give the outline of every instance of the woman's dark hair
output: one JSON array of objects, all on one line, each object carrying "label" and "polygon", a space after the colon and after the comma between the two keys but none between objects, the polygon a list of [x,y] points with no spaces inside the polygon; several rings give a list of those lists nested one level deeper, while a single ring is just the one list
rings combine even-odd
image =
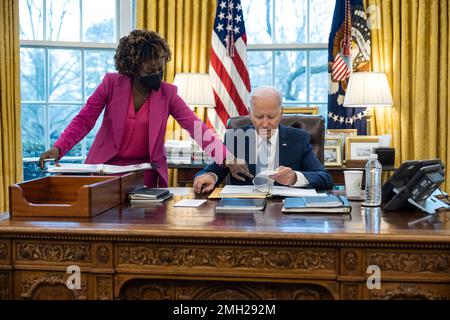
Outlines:
[{"label": "woman's dark hair", "polygon": [[136,72],[139,66],[144,62],[154,59],[163,59],[166,64],[171,58],[171,52],[167,43],[158,33],[152,31],[142,30],[134,30],[127,36],[121,38],[114,57],[116,70],[121,74],[132,75]]}]

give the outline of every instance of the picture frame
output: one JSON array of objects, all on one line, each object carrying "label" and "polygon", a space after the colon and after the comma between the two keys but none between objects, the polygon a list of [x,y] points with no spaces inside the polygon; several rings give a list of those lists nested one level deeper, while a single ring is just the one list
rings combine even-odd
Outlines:
[{"label": "picture frame", "polygon": [[317,106],[301,107],[297,107],[283,106],[283,114],[301,114],[314,115],[318,115],[319,113],[319,109]]},{"label": "picture frame", "polygon": [[327,129],[326,133],[331,135],[336,134],[343,134],[346,136],[357,136],[357,129]]},{"label": "picture frame", "polygon": [[342,152],[343,160],[347,159],[346,148],[346,138],[352,136],[357,136],[357,129],[329,129],[326,131],[326,135],[331,136],[339,135],[341,136],[343,141],[342,144]]},{"label": "picture frame", "polygon": [[324,165],[328,167],[337,166],[342,166],[342,155],[340,146],[330,145],[324,147]]},{"label": "picture frame", "polygon": [[346,138],[345,146],[346,152],[346,160],[368,160],[373,152],[374,154],[374,149],[379,146],[379,136],[351,136]]},{"label": "picture frame", "polygon": [[344,141],[343,137],[340,135],[326,135],[324,145],[329,146],[342,146]]},{"label": "picture frame", "polygon": [[342,161],[344,158],[344,148],[345,136],[342,134],[332,134],[330,135],[326,135],[325,138],[324,146],[339,146],[341,153]]}]

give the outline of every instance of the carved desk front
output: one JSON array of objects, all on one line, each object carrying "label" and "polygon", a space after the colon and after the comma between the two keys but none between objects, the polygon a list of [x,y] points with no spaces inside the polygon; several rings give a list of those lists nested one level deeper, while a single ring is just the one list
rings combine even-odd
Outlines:
[{"label": "carved desk front", "polygon": [[[425,214],[409,212],[384,213],[379,209],[365,209],[354,201],[351,215],[283,215],[281,199],[270,200],[265,212],[245,213],[214,213],[215,200],[210,200],[199,208],[177,208],[172,205],[182,198],[177,196],[172,200],[158,206],[139,208],[123,205],[112,209],[92,219],[10,219],[8,213],[0,214],[0,299],[262,299],[450,299],[450,241],[449,216],[446,212],[424,219]],[[79,268],[79,286],[74,289],[67,288],[68,268]],[[375,274],[368,266],[376,266],[381,272],[381,287],[369,289],[367,279]]]}]

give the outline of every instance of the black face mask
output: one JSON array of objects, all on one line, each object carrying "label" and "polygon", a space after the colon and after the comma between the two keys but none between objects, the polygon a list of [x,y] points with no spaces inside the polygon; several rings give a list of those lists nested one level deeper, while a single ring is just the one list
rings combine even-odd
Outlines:
[{"label": "black face mask", "polygon": [[142,77],[138,79],[143,86],[150,90],[153,90],[158,91],[161,85],[163,75],[163,71],[155,73]]}]

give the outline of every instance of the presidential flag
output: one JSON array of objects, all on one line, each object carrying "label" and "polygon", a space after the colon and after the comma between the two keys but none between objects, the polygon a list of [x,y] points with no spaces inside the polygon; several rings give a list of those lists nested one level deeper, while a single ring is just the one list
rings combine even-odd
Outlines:
[{"label": "presidential flag", "polygon": [[242,9],[240,0],[219,0],[217,3],[216,13],[212,35],[212,43],[210,60],[209,73],[214,94],[216,104],[215,108],[208,109],[208,125],[214,128],[222,136],[225,134],[227,121],[229,117],[239,116],[248,114],[249,95],[251,90],[249,74],[247,66],[247,42]]},{"label": "presidential flag", "polygon": [[328,128],[356,128],[359,135],[366,135],[366,108],[344,108],[343,104],[349,78],[352,72],[369,71],[369,67],[371,40],[371,34],[368,26],[367,19],[362,0],[336,0],[335,8],[329,40],[328,56],[329,81],[328,104]]}]

